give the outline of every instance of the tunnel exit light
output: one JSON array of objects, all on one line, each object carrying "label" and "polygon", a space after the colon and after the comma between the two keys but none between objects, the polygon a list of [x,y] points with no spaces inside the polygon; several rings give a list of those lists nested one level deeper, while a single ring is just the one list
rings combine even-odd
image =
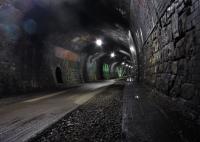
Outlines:
[{"label": "tunnel exit light", "polygon": [[97,39],[96,42],[97,47],[98,46],[102,46],[103,42],[101,39]]},{"label": "tunnel exit light", "polygon": [[112,58],[114,58],[116,56],[114,52],[112,52],[110,56]]}]

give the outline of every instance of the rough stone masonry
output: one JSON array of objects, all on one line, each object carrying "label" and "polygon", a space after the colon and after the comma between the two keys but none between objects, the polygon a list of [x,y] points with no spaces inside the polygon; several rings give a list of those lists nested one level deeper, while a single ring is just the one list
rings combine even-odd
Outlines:
[{"label": "rough stone masonry", "polygon": [[[189,115],[189,120],[197,120],[197,123],[199,123],[200,100],[200,36],[200,0],[174,0],[168,1],[163,0],[159,1],[155,1],[154,5],[156,9],[157,14],[155,19],[157,20],[152,27],[152,31],[148,29],[149,30],[144,29],[150,27],[146,27],[142,30],[145,39],[139,50],[140,56],[140,66],[142,66],[140,70],[143,80],[157,92],[160,94],[164,94],[168,96],[181,101],[183,105],[189,109],[185,115]],[[132,32],[136,29],[132,28]],[[146,30],[151,32],[145,32]],[[135,25],[138,26],[136,22]],[[135,39],[137,40],[137,36]]]}]

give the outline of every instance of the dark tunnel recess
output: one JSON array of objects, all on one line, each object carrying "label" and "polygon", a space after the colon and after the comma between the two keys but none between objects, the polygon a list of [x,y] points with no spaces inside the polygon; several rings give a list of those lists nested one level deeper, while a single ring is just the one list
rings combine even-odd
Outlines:
[{"label": "dark tunnel recess", "polygon": [[61,84],[65,82],[63,82],[62,71],[60,67],[57,67],[55,72],[56,76],[56,79],[57,83],[61,83]]}]

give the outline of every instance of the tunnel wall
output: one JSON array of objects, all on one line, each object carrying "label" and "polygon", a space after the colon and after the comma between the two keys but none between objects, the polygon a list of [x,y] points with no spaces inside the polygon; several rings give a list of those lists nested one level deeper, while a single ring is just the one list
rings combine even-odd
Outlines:
[{"label": "tunnel wall", "polygon": [[86,49],[87,44],[91,44],[92,37],[96,36],[94,35],[88,36],[88,33],[83,29],[78,29],[82,24],[80,21],[79,13],[61,0],[49,3],[48,0],[41,1],[29,0],[15,0],[14,1],[6,0],[0,2],[0,80],[0,98],[10,94],[14,94],[30,92],[40,90],[44,90],[67,87],[79,84],[85,81],[96,81],[102,79],[101,74],[102,68],[98,60],[88,65],[87,58],[94,52],[91,50]]},{"label": "tunnel wall", "polygon": [[[62,39],[62,34],[57,33],[53,38],[49,38],[51,35],[47,34],[45,26],[49,28],[49,24],[47,20],[44,27],[40,22],[40,18],[36,19],[38,15],[35,15],[30,12],[35,6],[30,0],[26,1],[12,1],[6,0],[0,2],[0,97],[4,97],[12,94],[16,94],[42,90],[53,89],[59,87],[66,87],[77,84],[83,82],[82,72],[83,68],[83,63],[81,63],[85,61],[85,55],[83,54],[76,53],[72,50],[73,46],[71,42],[67,42],[61,45],[57,44],[59,37],[63,41],[67,41]],[[58,83],[56,76],[56,68],[59,68],[61,71],[62,83]],[[60,48],[64,50],[61,51],[66,51],[66,55],[57,53],[58,54],[56,57],[56,48]],[[41,16],[47,16],[40,11]],[[44,29],[42,31],[38,28]],[[55,32],[51,31],[52,34]],[[40,10],[44,8],[38,9]]]},{"label": "tunnel wall", "polygon": [[87,77],[87,79],[85,80],[90,81],[96,81],[97,79],[97,61],[92,59],[93,57],[94,56],[89,56],[86,62]]},{"label": "tunnel wall", "polygon": [[[51,75],[51,78],[55,81],[54,85],[57,86],[69,86],[83,82],[83,74],[84,62],[86,62],[87,56],[86,54],[74,51],[74,44],[70,41],[70,34],[68,33],[51,33],[44,41],[45,45],[44,46],[44,59]],[[62,72],[62,75],[63,83],[59,83],[57,80],[56,73],[56,68],[60,68]]]},{"label": "tunnel wall", "polygon": [[200,0],[171,0],[173,1],[165,0],[132,0],[131,8],[131,19],[132,35],[134,36],[134,40],[137,46],[138,50],[140,65],[140,73],[141,81],[143,81],[160,94],[164,94],[168,96],[182,100],[189,110],[186,114],[188,115],[189,119],[193,120],[198,118],[198,108],[200,104],[200,65],[199,67],[200,58]]},{"label": "tunnel wall", "polygon": [[[0,49],[0,97],[4,97],[11,94],[25,93],[28,92],[51,89],[56,88],[63,88],[75,85],[84,82],[82,73],[83,67],[85,60],[85,55],[83,54],[76,53],[67,48],[67,46],[60,46],[52,44],[49,40],[43,41],[45,43],[42,45],[35,45],[27,39],[25,35],[23,36],[21,40],[16,42],[10,41],[1,34]],[[56,70],[58,67],[61,72],[60,76],[62,81],[58,81],[58,78],[56,74]]]}]

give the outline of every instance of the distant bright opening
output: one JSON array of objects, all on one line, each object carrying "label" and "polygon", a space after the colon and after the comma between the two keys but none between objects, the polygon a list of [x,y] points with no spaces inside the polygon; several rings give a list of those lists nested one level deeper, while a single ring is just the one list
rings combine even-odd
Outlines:
[{"label": "distant bright opening", "polygon": [[103,42],[101,39],[97,39],[96,42],[97,47],[98,46],[102,46]]},{"label": "distant bright opening", "polygon": [[116,56],[114,52],[112,52],[110,56],[112,58],[114,58]]}]

